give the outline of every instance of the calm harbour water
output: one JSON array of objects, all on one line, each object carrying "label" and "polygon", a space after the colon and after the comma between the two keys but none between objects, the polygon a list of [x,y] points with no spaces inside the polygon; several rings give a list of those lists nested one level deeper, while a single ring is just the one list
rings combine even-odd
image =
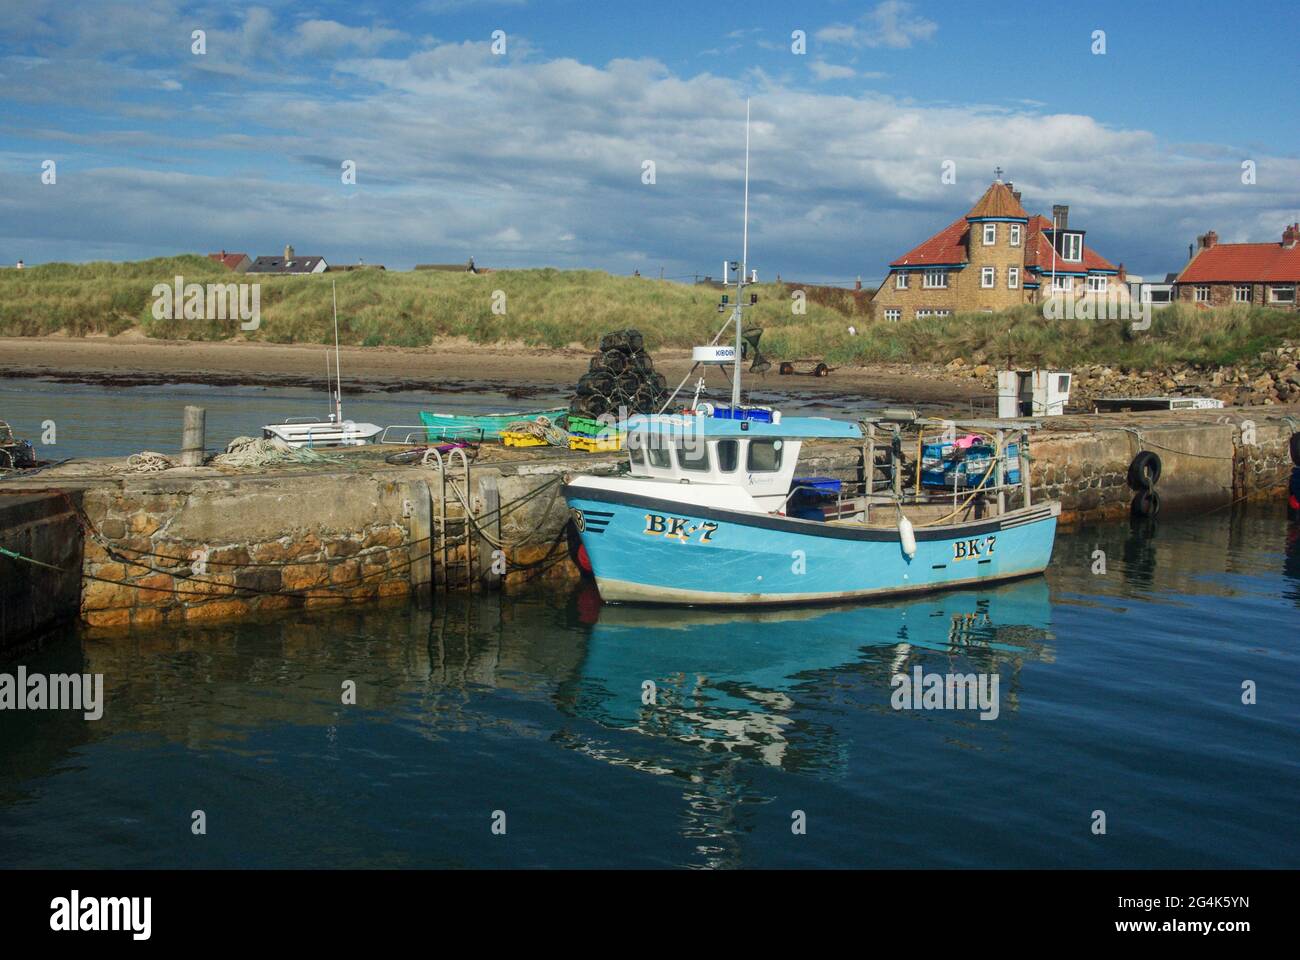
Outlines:
[{"label": "calm harbour water", "polygon": [[[207,450],[218,453],[236,436],[262,436],[262,426],[300,417],[326,418],[333,410],[326,391],[299,387],[219,386],[200,384],[172,384],[130,387],[57,383],[46,379],[0,377],[0,419],[9,422],[18,438],[31,440],[40,460],[131,455],[145,449],[165,453],[179,452],[183,406],[194,404],[206,409]],[[418,427],[420,410],[467,414],[508,412],[567,407],[571,392],[558,388],[521,399],[490,391],[400,392],[371,392],[343,397],[344,418],[384,426]],[[796,387],[779,392],[751,391],[754,403],[781,404],[781,408],[811,415],[842,415],[842,405],[833,398],[803,393]],[[55,425],[55,444],[42,444],[43,424],[51,419]],[[412,434],[412,430],[395,430],[389,437],[398,440]],[[857,405],[864,409],[882,404],[864,400]]]},{"label": "calm harbour water", "polygon": [[[91,640],[71,629],[23,661],[30,670],[103,672],[107,694],[102,720],[55,712],[0,712],[0,866],[430,867],[451,866],[919,867],[1030,866],[1131,867],[1300,866],[1295,810],[1300,787],[1300,544],[1279,503],[1132,530],[1126,522],[1061,536],[1047,577],[895,603],[747,614],[601,607],[590,588],[541,586],[513,594],[439,600],[432,611],[399,604]],[[973,711],[894,711],[889,677],[917,667],[939,672],[997,672],[1001,693],[998,719],[981,721]],[[191,811],[206,811],[207,836],[191,835]],[[358,706],[340,703],[345,680],[357,682]],[[1258,704],[1241,703],[1242,681],[1258,684]],[[643,681],[657,683],[657,705],[642,705]],[[1090,832],[1094,810],[1106,811],[1106,836]],[[505,811],[506,835],[492,834],[493,811]],[[806,835],[791,832],[793,811],[806,815]],[[1093,574],[1097,548],[1105,552],[1106,574]]]}]

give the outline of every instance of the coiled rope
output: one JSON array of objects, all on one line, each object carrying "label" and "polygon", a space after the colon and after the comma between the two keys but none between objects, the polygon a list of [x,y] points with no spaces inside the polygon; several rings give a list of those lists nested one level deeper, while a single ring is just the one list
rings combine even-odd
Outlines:
[{"label": "coiled rope", "polygon": [[555,424],[548,417],[540,416],[534,419],[513,421],[503,428],[503,432],[523,433],[543,440],[553,446],[568,448],[569,442],[569,435],[567,431]]}]

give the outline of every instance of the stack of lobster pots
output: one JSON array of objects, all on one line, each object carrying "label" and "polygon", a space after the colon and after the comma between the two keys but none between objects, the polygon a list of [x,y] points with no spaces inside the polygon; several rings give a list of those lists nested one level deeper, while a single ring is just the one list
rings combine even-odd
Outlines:
[{"label": "stack of lobster pots", "polygon": [[644,348],[644,338],[637,330],[629,329],[605,334],[600,341],[600,351],[591,358],[589,371],[578,380],[576,395],[570,405],[571,417],[594,419],[606,414],[618,416],[621,410],[628,414],[656,412],[667,398],[666,381],[663,375],[655,371],[653,361]]}]

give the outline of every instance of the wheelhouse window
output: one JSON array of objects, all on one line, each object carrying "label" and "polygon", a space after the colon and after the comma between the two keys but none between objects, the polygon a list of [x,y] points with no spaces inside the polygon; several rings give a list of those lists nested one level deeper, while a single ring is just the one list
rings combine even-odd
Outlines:
[{"label": "wheelhouse window", "polygon": [[739,441],[732,439],[725,439],[717,442],[716,448],[718,468],[721,472],[727,473],[734,472],[737,468],[739,460]]},{"label": "wheelhouse window", "polygon": [[1022,228],[1020,224],[1011,224],[1009,228],[1009,241],[1011,246],[1020,246],[1021,242],[1021,232]]},{"label": "wheelhouse window", "polygon": [[924,275],[923,287],[928,288],[948,288],[948,275],[946,271],[940,270],[925,270]]},{"label": "wheelhouse window", "polygon": [[1287,303],[1291,304],[1295,303],[1296,295],[1296,289],[1294,285],[1278,285],[1270,288],[1270,301],[1276,303]]},{"label": "wheelhouse window", "polygon": [[628,448],[630,462],[633,467],[644,467],[646,460],[644,452],[639,445],[634,445],[629,443]]},{"label": "wheelhouse window", "polygon": [[776,472],[781,469],[783,446],[782,440],[776,439],[759,438],[749,440],[747,463],[747,470],[752,473],[765,473]]},{"label": "wheelhouse window", "polygon": [[1020,267],[1008,266],[1007,281],[1008,288],[1013,289],[1019,288],[1020,284]]},{"label": "wheelhouse window", "polygon": [[1236,285],[1234,288],[1234,302],[1243,303],[1247,303],[1251,302],[1252,296],[1252,289],[1250,285]]},{"label": "wheelhouse window", "polygon": [[667,470],[671,468],[670,456],[667,448],[660,443],[651,443],[646,449],[649,465],[654,468]]},{"label": "wheelhouse window", "polygon": [[1207,285],[1199,285],[1195,287],[1195,298],[1196,302],[1208,303],[1210,299],[1210,287]]},{"label": "wheelhouse window", "polygon": [[995,286],[996,274],[996,268],[991,266],[986,266],[981,269],[981,288],[992,288]]},{"label": "wheelhouse window", "polygon": [[997,228],[995,223],[985,223],[983,226],[983,245],[988,246],[996,245],[996,230]]},{"label": "wheelhouse window", "polygon": [[678,464],[681,469],[687,471],[706,472],[710,469],[707,445],[702,438],[693,438],[676,447],[676,455]]}]

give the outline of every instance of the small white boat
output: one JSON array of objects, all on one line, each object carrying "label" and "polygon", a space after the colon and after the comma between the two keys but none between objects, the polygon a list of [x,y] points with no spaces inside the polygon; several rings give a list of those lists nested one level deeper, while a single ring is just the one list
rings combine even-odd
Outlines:
[{"label": "small white boat", "polygon": [[334,294],[335,362],[333,375],[330,370],[328,350],[326,354],[327,383],[332,376],[334,411],[323,421],[305,417],[292,417],[279,424],[271,424],[263,426],[263,436],[267,439],[278,439],[295,448],[358,446],[373,442],[384,431],[381,426],[371,423],[359,423],[343,419],[341,404],[341,376],[339,360],[338,322],[336,288]]},{"label": "small white boat", "polygon": [[349,421],[336,421],[332,415],[327,421],[310,421],[305,418],[291,418],[282,424],[268,425],[263,428],[263,436],[268,439],[277,438],[294,447],[358,446],[373,442],[384,428],[372,423],[357,423]]}]

